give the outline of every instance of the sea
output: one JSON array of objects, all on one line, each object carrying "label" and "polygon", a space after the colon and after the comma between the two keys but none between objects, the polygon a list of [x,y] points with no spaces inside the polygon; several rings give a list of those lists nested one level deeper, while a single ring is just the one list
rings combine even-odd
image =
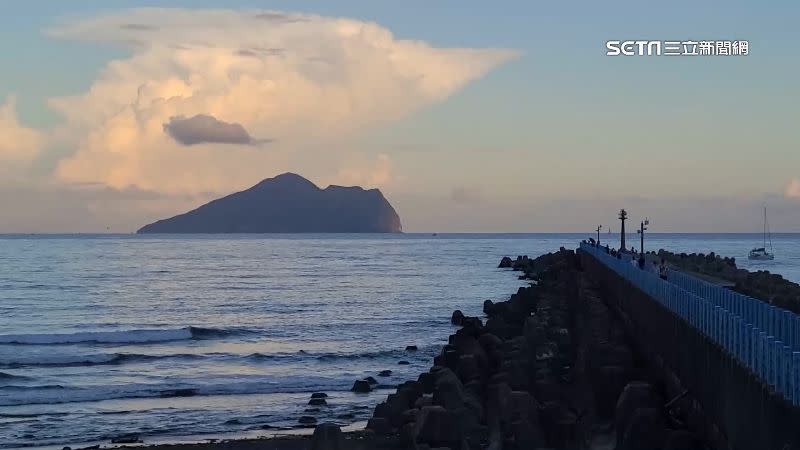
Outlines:
[{"label": "sea", "polygon": [[[135,433],[146,443],[185,442],[230,437],[266,436],[295,429],[301,416],[358,428],[393,388],[427,370],[454,328],[449,321],[456,308],[468,315],[481,315],[483,300],[505,300],[523,284],[512,271],[496,268],[502,256],[528,255],[533,257],[565,247],[571,249],[593,234],[426,234],[368,235],[0,235],[0,448],[57,448],[109,443],[115,437]],[[800,283],[800,234],[773,234],[774,262],[749,262],[745,256],[752,247],[761,245],[761,234],[652,234],[646,235],[645,250],[663,248],[678,252],[710,252],[735,257],[740,267],[776,272]],[[364,395],[349,392],[355,380],[369,376],[379,381],[375,391]],[[309,396],[316,391],[328,393],[328,406],[308,406]],[[601,233],[601,244],[618,244],[618,236]],[[627,245],[639,245],[638,237],[630,234]]]}]

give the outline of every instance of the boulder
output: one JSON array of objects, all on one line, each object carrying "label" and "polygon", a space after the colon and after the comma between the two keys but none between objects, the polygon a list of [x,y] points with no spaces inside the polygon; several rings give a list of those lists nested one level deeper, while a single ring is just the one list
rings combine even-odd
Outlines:
[{"label": "boulder", "polygon": [[460,356],[456,371],[460,380],[464,383],[481,377],[481,371],[474,355],[470,354]]},{"label": "boulder", "polygon": [[383,370],[377,374],[380,377],[387,377],[392,375],[392,371],[390,370]]},{"label": "boulder", "polygon": [[448,447],[452,449],[460,448],[461,440],[461,431],[460,424],[455,414],[441,406],[426,406],[420,410],[414,432],[416,443],[427,444],[431,447]]},{"label": "boulder", "polygon": [[315,429],[311,439],[311,450],[344,450],[344,441],[342,432],[338,425],[331,423],[323,423],[318,425]]},{"label": "boulder", "polygon": [[491,300],[485,300],[483,304],[483,312],[488,316],[492,315],[494,311],[494,302]]},{"label": "boulder", "polygon": [[319,398],[326,398],[329,396],[325,393],[319,392],[314,392],[316,393],[312,393],[311,397],[312,399]]},{"label": "boulder", "polygon": [[618,441],[618,449],[623,450],[657,449],[661,447],[665,439],[666,432],[663,420],[663,416],[660,409],[652,408],[638,408],[634,412],[629,421],[621,442]]},{"label": "boulder", "polygon": [[374,432],[379,435],[388,435],[393,433],[393,429],[388,419],[384,417],[371,417],[367,423],[366,428]]},{"label": "boulder", "polygon": [[410,365],[410,362],[409,361],[401,360],[399,362],[398,360],[398,365]]},{"label": "boulder", "polygon": [[422,373],[418,376],[418,382],[422,389],[422,392],[428,394],[433,393],[435,385],[435,374],[428,372]]},{"label": "boulder", "polygon": [[596,411],[599,417],[606,419],[610,419],[614,413],[615,405],[628,381],[629,376],[628,370],[620,366],[603,366],[594,371],[594,375],[591,379],[596,406]]},{"label": "boulder", "polygon": [[627,384],[624,389],[617,402],[615,412],[615,425],[618,444],[623,441],[623,436],[627,429],[631,418],[636,410],[642,408],[662,408],[663,402],[650,384],[642,381],[634,381]]},{"label": "boulder", "polygon": [[463,313],[459,310],[455,310],[452,314],[451,319],[451,324],[456,325],[461,325],[465,317]]},{"label": "boulder", "polygon": [[372,386],[368,380],[356,380],[351,390],[352,391],[358,393],[367,393],[372,390]]},{"label": "boulder", "polygon": [[317,423],[317,419],[315,417],[309,416],[302,416],[298,419],[298,423],[305,426],[314,425]]},{"label": "boulder", "polygon": [[445,368],[437,372],[434,392],[433,397],[433,401],[435,405],[439,405],[450,410],[454,410],[464,406],[464,393],[463,384],[452,370]]},{"label": "boulder", "polygon": [[377,380],[371,376],[367,376],[367,377],[363,379],[368,382],[370,385],[374,385],[378,384]]},{"label": "boulder", "polygon": [[673,430],[668,433],[663,446],[663,450],[693,450],[704,447],[699,439],[695,435],[688,431],[684,430]]},{"label": "boulder", "polygon": [[320,406],[327,405],[326,399],[324,398],[311,398],[308,403],[308,405],[316,406]]},{"label": "boulder", "polygon": [[406,345],[405,351],[414,352],[418,350],[418,347],[415,345],[408,345],[407,347]]},{"label": "boulder", "polygon": [[512,268],[514,262],[510,257],[506,256],[504,256],[501,260],[500,265],[499,263],[498,268]]}]

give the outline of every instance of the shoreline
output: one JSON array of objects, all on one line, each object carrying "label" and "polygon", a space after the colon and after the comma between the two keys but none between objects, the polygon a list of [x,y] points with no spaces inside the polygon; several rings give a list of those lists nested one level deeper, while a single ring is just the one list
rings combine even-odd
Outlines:
[{"label": "shoreline", "polygon": [[[241,431],[225,433],[215,433],[191,435],[166,435],[158,437],[146,436],[147,442],[111,444],[108,440],[84,442],[68,445],[60,444],[26,447],[20,447],[29,450],[62,450],[68,446],[71,450],[108,449],[148,449],[195,448],[199,449],[210,448],[217,448],[222,445],[226,446],[235,445],[237,449],[239,445],[245,445],[240,448],[251,448],[247,445],[258,444],[262,445],[269,442],[275,442],[279,449],[281,445],[290,445],[290,441],[309,441],[314,432],[315,427],[309,427],[285,429]],[[368,421],[362,420],[340,427],[343,433],[354,438],[360,438],[366,433],[365,428]]]}]

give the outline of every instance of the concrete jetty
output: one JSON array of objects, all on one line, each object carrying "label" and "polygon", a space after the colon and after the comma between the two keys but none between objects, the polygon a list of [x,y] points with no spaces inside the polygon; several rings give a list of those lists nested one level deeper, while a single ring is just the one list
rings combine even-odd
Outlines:
[{"label": "concrete jetty", "polygon": [[775,449],[800,448],[799,382],[800,359],[795,359],[794,344],[800,344],[800,329],[788,314],[758,305],[725,286],[672,269],[667,279],[631,266],[603,248],[584,243],[575,251],[565,249],[537,258],[503,258],[499,266],[523,273],[520,277],[532,281],[505,302],[484,302],[484,317],[467,317],[457,311],[451,319],[457,327],[427,373],[400,385],[397,391],[377,406],[367,428],[374,434],[395,439],[397,448],[504,449],[695,449]]}]

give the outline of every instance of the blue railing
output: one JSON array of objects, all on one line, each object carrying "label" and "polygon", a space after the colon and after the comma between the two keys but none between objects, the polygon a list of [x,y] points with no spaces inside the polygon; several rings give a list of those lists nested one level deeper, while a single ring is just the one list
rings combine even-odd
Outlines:
[{"label": "blue railing", "polygon": [[661,279],[656,273],[638,268],[632,264],[628,255],[623,255],[621,259],[606,252],[604,248],[581,242],[580,248],[614,271],[632,284],[691,325],[720,346],[767,385],[793,405],[800,406],[800,323],[798,316],[793,313],[740,294],[678,271],[669,270],[667,280]]}]

